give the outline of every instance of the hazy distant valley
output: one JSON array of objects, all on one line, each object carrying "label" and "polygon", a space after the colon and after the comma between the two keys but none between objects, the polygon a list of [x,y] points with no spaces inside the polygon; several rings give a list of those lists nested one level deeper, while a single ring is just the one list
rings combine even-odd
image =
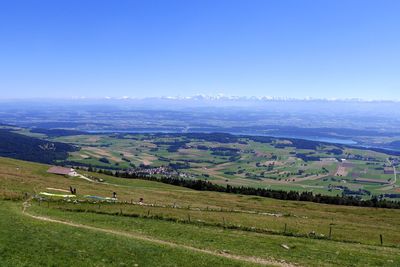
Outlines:
[{"label": "hazy distant valley", "polygon": [[66,129],[96,133],[119,132],[165,132],[174,133],[197,132],[222,132],[236,134],[256,135],[297,138],[336,143],[370,146],[396,150],[400,149],[400,113],[397,108],[398,102],[372,102],[316,100],[312,101],[298,100],[244,100],[174,99],[155,98],[155,99],[102,100],[53,101],[28,101],[24,104],[11,102],[3,103],[0,108],[0,123],[32,128],[53,129]]},{"label": "hazy distant valley", "polygon": [[150,99],[142,100],[79,101],[75,103],[68,101],[56,106],[50,102],[32,102],[18,106],[9,103],[1,107],[0,119],[3,123],[1,135],[7,146],[3,148],[2,156],[47,163],[100,168],[114,171],[119,170],[150,173],[157,168],[164,168],[160,175],[179,176],[189,179],[211,180],[217,184],[316,192],[331,195],[353,195],[363,198],[369,198],[373,195],[386,195],[391,198],[400,198],[394,169],[400,162],[400,125],[391,109],[398,104],[393,102],[319,101],[203,100]]}]

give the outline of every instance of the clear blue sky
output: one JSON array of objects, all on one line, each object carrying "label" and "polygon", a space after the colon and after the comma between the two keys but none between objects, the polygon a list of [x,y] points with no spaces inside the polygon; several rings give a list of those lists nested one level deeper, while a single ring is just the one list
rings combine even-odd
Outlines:
[{"label": "clear blue sky", "polygon": [[241,1],[227,0],[138,1],[62,0],[39,1],[2,0],[0,6],[0,98],[49,97],[160,96],[187,96],[199,94],[218,94],[246,96],[266,96],[333,98],[358,97],[372,99],[400,99],[400,1],[378,0],[292,0],[245,0]]}]

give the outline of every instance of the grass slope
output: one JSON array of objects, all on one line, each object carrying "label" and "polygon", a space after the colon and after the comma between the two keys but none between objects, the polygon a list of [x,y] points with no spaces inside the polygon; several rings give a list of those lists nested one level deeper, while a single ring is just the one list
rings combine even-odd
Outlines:
[{"label": "grass slope", "polygon": [[251,266],[253,265],[241,262],[194,252],[183,249],[170,247],[149,242],[106,234],[47,222],[37,221],[21,214],[21,207],[15,203],[1,201],[0,206],[0,211],[2,215],[0,222],[0,258],[1,266],[189,266],[196,262],[196,266]]},{"label": "grass slope", "polygon": [[[70,266],[86,265],[93,266],[135,266],[188,266],[196,262],[196,266],[245,266],[255,264],[188,250],[184,246],[237,256],[262,258],[277,264],[283,262],[305,266],[397,266],[400,259],[400,211],[392,210],[325,205],[312,203],[285,201],[247,196],[225,194],[213,192],[200,192],[154,182],[138,180],[127,180],[96,174],[105,183],[94,183],[78,178],[68,178],[45,173],[49,166],[4,158],[0,158],[0,211],[3,215],[0,221],[0,261],[8,266],[41,266],[45,265]],[[21,213],[24,192],[30,195],[44,191],[54,192],[47,188],[67,189],[70,185],[77,188],[79,200],[85,195],[111,196],[116,191],[120,202],[115,204],[97,203],[81,203],[75,204],[57,201],[43,202],[32,201],[27,213],[78,224],[143,236],[176,244],[181,247],[172,247],[133,238],[129,238],[86,229],[80,229],[55,223],[38,221]],[[307,235],[314,230],[317,236],[327,236],[332,225],[332,240],[311,238]],[[384,246],[379,245],[379,233],[384,235]],[[144,198],[145,205],[136,205],[139,198]],[[283,248],[282,244],[289,246],[289,250]],[[283,233],[285,223],[288,229]]]}]

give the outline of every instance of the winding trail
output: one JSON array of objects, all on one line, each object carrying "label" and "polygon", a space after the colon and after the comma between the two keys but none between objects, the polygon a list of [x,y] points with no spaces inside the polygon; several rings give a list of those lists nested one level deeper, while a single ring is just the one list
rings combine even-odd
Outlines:
[{"label": "winding trail", "polygon": [[394,179],[390,184],[392,185],[396,185],[397,179],[397,173],[395,165],[394,166],[393,162],[390,161],[388,157],[387,160],[387,162],[391,165],[393,169]]},{"label": "winding trail", "polygon": [[396,168],[394,164],[392,164],[393,166],[394,176],[394,180],[392,184],[396,184],[397,180],[397,173]]},{"label": "winding trail", "polygon": [[34,215],[27,212],[28,207],[30,206],[30,199],[23,203],[23,214],[33,219],[53,223],[61,224],[82,229],[84,229],[125,237],[144,241],[156,244],[163,245],[175,248],[179,248],[220,257],[256,264],[271,266],[290,267],[300,266],[298,265],[292,264],[282,260],[281,261],[248,256],[236,255],[221,251],[215,251],[204,249],[202,249],[186,245],[180,244],[175,243],[154,238],[135,233],[131,233],[101,228],[96,227],[83,224],[76,223],[49,218],[47,217]]}]

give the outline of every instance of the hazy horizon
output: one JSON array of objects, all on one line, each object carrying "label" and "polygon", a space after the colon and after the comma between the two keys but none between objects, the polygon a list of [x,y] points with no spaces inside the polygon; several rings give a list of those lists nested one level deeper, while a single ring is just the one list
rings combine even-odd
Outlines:
[{"label": "hazy horizon", "polygon": [[302,97],[280,96],[259,95],[257,96],[253,95],[247,96],[216,94],[217,95],[197,94],[193,95],[185,95],[187,96],[177,95],[143,96],[116,96],[112,97],[108,96],[93,96],[91,97],[81,96],[58,97],[52,96],[20,97],[0,98],[0,101],[4,102],[21,101],[31,101],[35,102],[40,101],[127,101],[131,100],[131,101],[159,99],[159,100],[184,101],[196,100],[205,101],[257,101],[291,101],[310,102],[315,101],[338,102],[363,102],[367,103],[380,102],[393,102],[395,103],[400,102],[400,98],[398,99],[395,98],[389,99],[382,98],[378,99],[371,99],[359,97],[347,98],[328,98],[308,97],[310,96]]}]

